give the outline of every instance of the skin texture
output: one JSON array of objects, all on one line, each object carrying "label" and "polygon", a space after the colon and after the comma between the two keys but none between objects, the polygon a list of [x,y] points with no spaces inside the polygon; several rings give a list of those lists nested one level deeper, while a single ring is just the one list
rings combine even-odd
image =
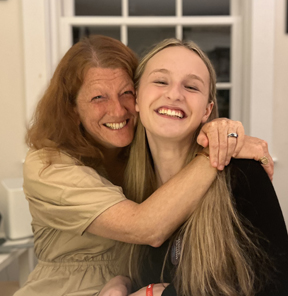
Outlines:
[{"label": "skin texture", "polygon": [[[145,127],[149,141],[156,137],[162,141],[165,139],[178,141],[178,134],[181,133],[187,136],[193,133],[198,127],[200,122],[205,123],[212,110],[213,103],[208,103],[209,89],[209,73],[204,63],[198,55],[185,48],[167,48],[153,56],[147,64],[141,80],[137,97],[136,111],[142,110],[140,114],[141,121]],[[185,71],[185,64],[179,63],[172,59],[168,65],[165,61],[170,57],[172,51],[180,58],[186,59],[186,64],[190,63],[194,66],[189,68],[189,71]],[[182,118],[159,113],[168,111],[169,110],[181,114]],[[153,135],[149,131],[153,129]]]},{"label": "skin texture", "polygon": [[[126,72],[122,69],[90,68],[85,75],[84,82],[79,92],[77,99],[77,105],[75,110],[78,115],[79,123],[81,122],[88,133],[101,145],[106,148],[124,147],[130,144],[133,138],[137,115],[135,111],[135,105],[134,88],[133,83]],[[118,129],[111,128],[111,124],[113,125],[118,124]],[[126,126],[121,127],[121,123]]]}]

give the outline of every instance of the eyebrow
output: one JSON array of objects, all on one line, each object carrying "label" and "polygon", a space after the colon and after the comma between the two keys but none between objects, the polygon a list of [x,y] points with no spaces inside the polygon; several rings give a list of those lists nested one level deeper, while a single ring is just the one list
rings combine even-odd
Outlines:
[{"label": "eyebrow", "polygon": [[[156,69],[152,71],[149,75],[149,76],[153,74],[158,73],[158,72],[167,74],[171,72],[170,71],[166,69],[160,68],[162,69]],[[205,84],[202,78],[195,74],[188,74],[187,77],[190,78],[198,80],[204,85],[205,85]]]}]

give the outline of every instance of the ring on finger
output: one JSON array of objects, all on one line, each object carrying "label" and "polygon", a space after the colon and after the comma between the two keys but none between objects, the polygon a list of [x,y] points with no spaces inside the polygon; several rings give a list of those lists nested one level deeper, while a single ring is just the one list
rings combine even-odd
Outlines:
[{"label": "ring on finger", "polygon": [[267,165],[269,163],[269,159],[265,156],[261,157],[258,161],[263,165]]},{"label": "ring on finger", "polygon": [[229,137],[238,138],[238,134],[236,133],[230,133],[226,136],[229,138]]}]

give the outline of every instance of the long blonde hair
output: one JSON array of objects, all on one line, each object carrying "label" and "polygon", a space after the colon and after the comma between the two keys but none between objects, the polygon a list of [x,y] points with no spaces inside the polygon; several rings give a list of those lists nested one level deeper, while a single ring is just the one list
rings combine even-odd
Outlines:
[{"label": "long blonde hair", "polygon": [[[247,296],[254,295],[255,278],[253,267],[253,259],[261,257],[261,252],[250,239],[236,212],[229,184],[229,172],[218,172],[217,177],[206,194],[200,201],[196,209],[178,231],[176,237],[182,237],[182,249],[179,263],[176,269],[174,281],[177,292],[182,295],[204,296],[243,295]],[[126,196],[130,199],[140,203],[150,196],[157,189],[156,178],[151,155],[144,128],[139,119],[135,137],[131,149],[130,156],[126,170],[126,182],[124,188]],[[216,97],[216,76],[210,61],[197,45],[191,41],[185,42],[175,39],[166,39],[153,48],[141,61],[136,71],[135,78],[136,88],[139,87],[139,82],[144,71],[147,63],[155,54],[168,47],[179,46],[186,48],[198,54],[207,67],[210,75],[210,81],[209,102],[214,102],[213,110],[208,120],[218,117],[218,111]],[[128,246],[129,266],[129,274],[135,285],[141,287],[141,282],[139,268],[148,247],[137,245]],[[187,156],[186,163],[192,160],[201,148],[196,142],[196,138],[200,130],[200,126],[192,139],[190,152]]]}]

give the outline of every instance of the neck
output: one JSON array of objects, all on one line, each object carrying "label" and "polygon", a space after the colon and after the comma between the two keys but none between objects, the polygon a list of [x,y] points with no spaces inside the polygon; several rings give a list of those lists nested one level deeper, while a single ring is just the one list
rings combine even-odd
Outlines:
[{"label": "neck", "polygon": [[185,162],[191,145],[191,140],[187,139],[182,141],[173,140],[169,139],[160,139],[151,135],[147,132],[147,137],[151,153],[153,158],[158,187],[167,182],[171,178],[175,175],[185,166]]}]

